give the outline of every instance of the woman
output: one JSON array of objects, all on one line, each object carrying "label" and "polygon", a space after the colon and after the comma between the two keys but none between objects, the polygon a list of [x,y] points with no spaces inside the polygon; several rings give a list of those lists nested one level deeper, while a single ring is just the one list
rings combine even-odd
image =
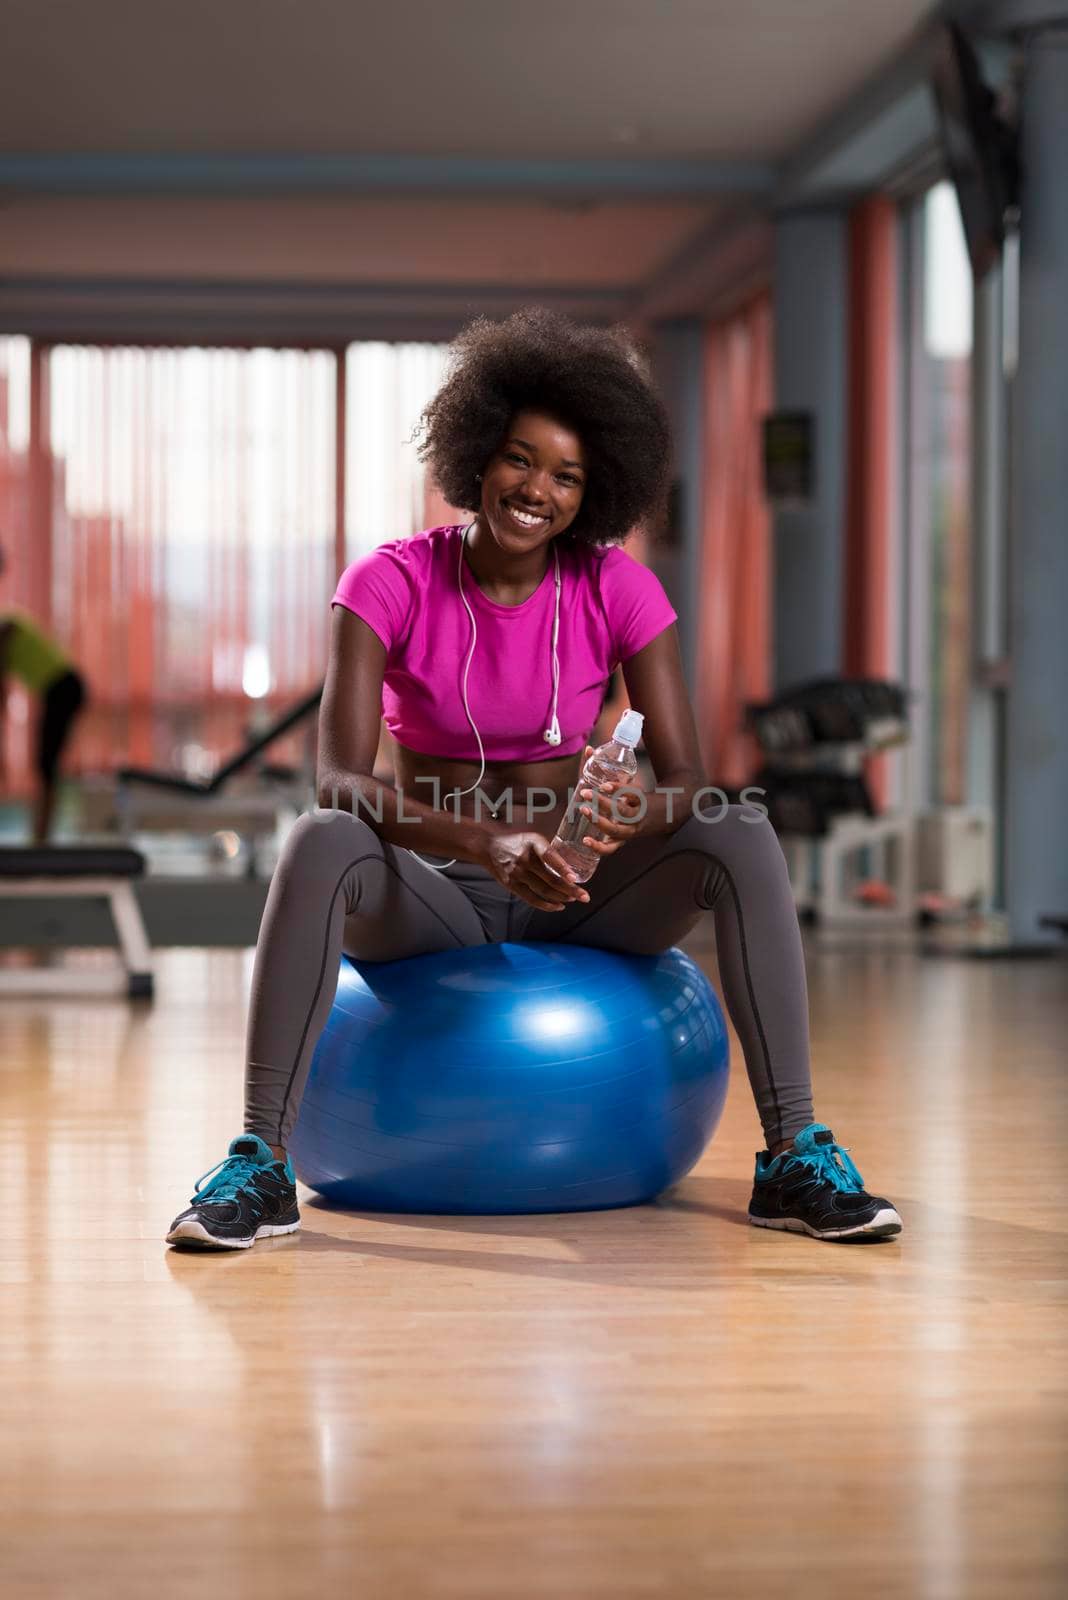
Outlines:
[{"label": "woman", "polygon": [[[768,1148],[757,1155],[751,1221],[829,1239],[892,1236],[902,1225],[889,1201],[865,1194],[859,1172],[812,1110],[804,959],[784,856],[766,817],[749,807],[705,806],[707,791],[674,628],[676,615],[655,576],[620,549],[628,530],[662,509],[671,449],[666,415],[637,354],[622,333],[585,328],[537,307],[497,324],[478,318],[455,342],[450,375],[424,414],[421,452],[449,503],[472,511],[472,521],[385,544],[345,570],[334,597],[332,645],[320,719],[319,813],[302,817],[290,833],[269,892],[256,955],[249,1020],[246,1129],[167,1234],[173,1244],[235,1249],[299,1226],[294,1176],[286,1151],[315,1044],[332,1004],[341,953],[377,962],[490,941],[548,939],[651,954],[676,944],[711,909],[726,1000],[742,1045]],[[631,705],[645,715],[644,741],[657,784],[647,795],[583,792],[601,862],[586,886],[576,882],[549,846],[586,755],[606,680],[620,662]],[[395,789],[372,776],[383,714],[396,746]]]},{"label": "woman", "polygon": [[[58,644],[25,613],[13,609],[0,617],[0,787],[7,781],[4,755],[7,679],[18,679],[40,702],[36,756],[37,791],[33,805],[31,841],[36,846],[46,844],[55,810],[60,762],[71,735],[73,723],[87,701],[84,681]],[[0,577],[7,562],[0,550]]]}]

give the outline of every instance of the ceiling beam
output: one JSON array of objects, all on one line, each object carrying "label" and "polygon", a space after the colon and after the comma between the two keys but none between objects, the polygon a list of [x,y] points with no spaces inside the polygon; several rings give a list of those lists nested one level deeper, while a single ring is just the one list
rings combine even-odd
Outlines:
[{"label": "ceiling beam", "polygon": [[179,193],[216,194],[312,193],[528,196],[546,194],[590,200],[668,196],[763,195],[771,192],[776,177],[772,165],[753,161],[604,159],[546,160],[378,155],[262,155],[88,153],[68,152],[48,154],[0,154],[0,189],[40,193],[153,194]]},{"label": "ceiling beam", "polygon": [[334,346],[356,339],[446,341],[478,313],[500,318],[532,302],[551,305],[583,321],[609,323],[622,319],[630,290],[566,286],[478,284],[317,284],[247,281],[164,281],[128,278],[72,279],[37,277],[0,277],[0,327],[53,342],[168,342],[225,344],[257,341]]},{"label": "ceiling beam", "polygon": [[875,189],[893,173],[937,142],[937,121],[929,83],[933,31],[929,21],[917,29],[904,48],[842,104],[784,164],[774,198],[776,211],[846,201]]}]

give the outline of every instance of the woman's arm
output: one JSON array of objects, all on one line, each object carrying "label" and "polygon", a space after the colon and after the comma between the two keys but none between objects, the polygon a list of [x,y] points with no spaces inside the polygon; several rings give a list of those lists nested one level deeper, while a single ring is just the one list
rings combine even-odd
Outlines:
[{"label": "woman's arm", "polygon": [[339,605],[333,608],[331,647],[318,725],[317,794],[320,807],[347,811],[367,822],[386,842],[473,862],[483,862],[493,836],[509,832],[504,824],[455,816],[433,808],[373,777],[381,724],[381,698],[387,650],[372,628],[358,616]]},{"label": "woman's arm", "polygon": [[[623,674],[631,706],[645,717],[643,737],[657,784],[653,791],[640,790],[636,784],[607,784],[596,794],[580,790],[580,799],[596,831],[584,841],[599,855],[608,855],[639,834],[672,834],[690,817],[696,793],[708,785],[703,772],[695,724],[682,668],[676,629],[672,624],[623,664]],[[641,797],[645,802],[644,815],[639,810]],[[582,761],[591,753],[587,745]]]},{"label": "woman's arm", "polygon": [[638,834],[673,834],[689,816],[696,791],[705,787],[694,715],[689,702],[675,627],[668,627],[624,663],[624,679],[631,705],[646,718],[643,736],[656,779],[656,789],[643,793],[647,808],[641,815],[632,786],[605,786],[600,798],[583,789],[581,796],[604,843],[589,840],[599,854],[609,854]]},{"label": "woman's arm", "polygon": [[631,706],[644,715],[643,739],[656,779],[656,790],[647,795],[648,808],[644,819],[634,831],[647,834],[673,833],[688,819],[695,793],[708,784],[703,768],[694,717],[683,672],[676,625],[672,624],[623,664],[623,674]]}]

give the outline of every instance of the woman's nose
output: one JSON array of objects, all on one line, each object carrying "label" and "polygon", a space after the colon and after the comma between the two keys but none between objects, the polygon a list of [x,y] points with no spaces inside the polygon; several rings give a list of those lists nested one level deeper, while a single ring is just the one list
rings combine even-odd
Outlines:
[{"label": "woman's nose", "polygon": [[548,476],[546,472],[533,469],[526,474],[521,487],[521,492],[525,498],[534,503],[541,503],[547,498],[548,486]]}]

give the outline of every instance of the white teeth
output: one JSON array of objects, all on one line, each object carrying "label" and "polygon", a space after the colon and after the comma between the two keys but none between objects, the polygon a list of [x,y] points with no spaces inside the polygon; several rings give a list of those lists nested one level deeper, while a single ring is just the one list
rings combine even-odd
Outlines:
[{"label": "white teeth", "polygon": [[520,511],[513,506],[509,506],[509,510],[512,516],[524,526],[533,527],[548,519],[542,516],[528,514]]}]

